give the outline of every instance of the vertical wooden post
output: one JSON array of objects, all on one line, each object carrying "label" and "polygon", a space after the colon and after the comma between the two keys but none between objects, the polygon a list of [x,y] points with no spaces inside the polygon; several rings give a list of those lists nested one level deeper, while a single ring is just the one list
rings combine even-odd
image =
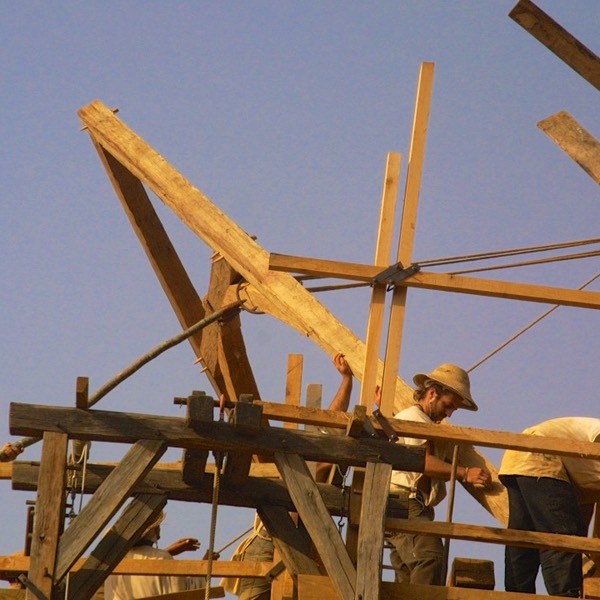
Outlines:
[{"label": "vertical wooden post", "polygon": [[[372,411],[373,401],[377,380],[377,376],[381,339],[385,310],[386,284],[373,285],[367,328],[365,358],[359,404],[366,407],[369,415]],[[395,214],[399,183],[401,163],[401,156],[396,153],[388,153],[385,172],[374,264],[383,268],[389,265],[391,258],[392,242],[394,231]]]},{"label": "vertical wooden post", "polygon": [[[66,464],[68,435],[63,433],[45,432],[43,438],[43,444],[38,483],[38,488],[31,548],[31,559],[28,577],[29,583],[49,599],[52,598],[53,586],[53,578],[58,550],[59,537],[63,528],[65,509]],[[29,587],[25,596],[26,600],[39,600],[39,596]]]},{"label": "vertical wooden post", "polygon": [[388,463],[368,463],[366,467],[358,542],[357,567],[357,577],[355,593],[355,600],[379,600],[380,596],[384,535],[384,523],[392,469]]},{"label": "vertical wooden post", "polygon": [[[302,379],[303,369],[303,355],[299,354],[289,354],[288,356],[286,380],[285,401],[287,405],[300,406],[301,396]],[[289,428],[298,429],[298,423],[284,422],[284,427]]]}]

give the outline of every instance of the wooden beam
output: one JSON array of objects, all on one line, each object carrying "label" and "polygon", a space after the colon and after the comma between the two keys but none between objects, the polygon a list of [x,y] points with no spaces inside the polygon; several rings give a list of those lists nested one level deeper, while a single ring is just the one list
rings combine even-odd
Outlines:
[{"label": "wooden beam", "polygon": [[389,492],[391,477],[391,469],[390,465],[367,463],[363,488],[363,498],[358,540],[357,566],[356,568],[357,574],[355,596],[355,600],[379,600],[380,596],[384,535],[384,527],[387,499]]},{"label": "wooden beam", "polygon": [[137,496],[130,502],[114,525],[110,529],[101,539],[91,554],[69,580],[67,600],[88,600],[100,587],[116,566],[125,556],[139,538],[145,529],[154,522],[166,504],[167,500],[166,494],[158,495],[145,494]]},{"label": "wooden beam", "polygon": [[311,541],[303,528],[298,528],[292,519],[288,511],[280,507],[264,506],[258,508],[258,515],[272,537],[274,545],[291,576],[296,582],[298,574],[321,574],[318,565],[313,556]]},{"label": "wooden beam", "polygon": [[[526,301],[596,309],[600,309],[600,292],[597,292],[485,279],[424,271],[420,271],[401,281],[398,285],[417,288]],[[278,254],[271,254],[270,265],[273,270],[340,278],[369,282],[380,272],[376,266]]]},{"label": "wooden beam", "polygon": [[600,91],[600,57],[590,50],[547,14],[529,0],[520,0],[510,12],[509,16],[551,51],[559,58]]},{"label": "wooden beam", "polygon": [[[149,575],[202,576],[207,574],[208,560],[199,560],[179,559],[165,563],[164,561],[149,561],[145,559],[134,559],[126,558],[121,561],[111,570],[111,574],[124,575]],[[231,561],[219,560],[212,563],[212,573],[214,577],[264,577],[276,564],[272,562]],[[0,570],[5,574],[15,574],[26,573],[30,568],[31,560],[29,556],[0,556]],[[73,566],[71,573],[73,574],[84,568],[89,557],[81,557]]]},{"label": "wooden beam", "polygon": [[424,450],[417,448],[409,448],[382,440],[369,438],[361,439],[290,430],[273,427],[264,428],[260,436],[248,436],[240,433],[227,422],[197,423],[193,429],[186,427],[182,418],[94,410],[82,411],[72,408],[12,403],[10,414],[11,432],[39,436],[45,431],[66,431],[71,437],[109,442],[134,443],[138,440],[158,440],[170,446],[189,448],[204,448],[229,452],[243,452],[266,455],[282,451],[301,455],[307,460],[337,463],[347,462],[352,465],[363,465],[369,462],[388,462],[399,470],[422,471],[424,462]]},{"label": "wooden beam", "polygon": [[600,185],[600,142],[588,132],[566,111],[562,111],[539,122],[536,126],[545,133],[577,163],[596,183]]},{"label": "wooden beam", "polygon": [[[559,596],[538,596],[529,594],[487,590],[415,584],[382,582],[381,600],[396,600],[400,599],[421,600],[533,600],[538,597],[544,600],[559,600]],[[330,579],[324,576],[303,575],[299,577],[298,600],[342,600],[340,596],[336,591]]]},{"label": "wooden beam", "polygon": [[[367,412],[371,415],[376,386],[380,383],[377,379],[384,317],[387,288],[385,284],[373,285],[371,296],[365,343],[366,347],[364,367],[360,393],[359,404],[367,408]],[[376,245],[374,264],[383,270],[391,262],[391,253],[395,224],[395,217],[401,166],[401,156],[397,153],[388,153],[386,164]]]},{"label": "wooden beam", "polygon": [[304,460],[299,455],[276,453],[275,461],[286,484],[298,513],[303,522],[332,581],[335,588],[344,600],[350,600],[354,598],[356,581],[356,571],[349,557],[341,537],[322,501],[314,481]]},{"label": "wooden beam", "polygon": [[418,522],[408,519],[386,519],[385,524],[386,531],[391,531],[432,536],[478,542],[570,552],[581,552],[590,553],[600,551],[600,539],[569,535],[507,529],[443,522]]},{"label": "wooden beam", "polygon": [[[434,73],[434,63],[426,62],[421,65],[413,123],[403,207],[397,261],[407,268],[412,262],[412,256],[416,226],[420,188],[424,159]],[[400,358],[407,293],[407,288],[403,286],[395,286],[392,295],[387,337],[380,409],[385,414],[391,416],[394,412],[395,389]]]},{"label": "wooden beam", "polygon": [[[259,477],[248,477],[242,490],[239,486],[221,486],[219,500],[221,505],[238,507],[255,508],[265,505],[279,506],[291,511],[296,509],[282,480]],[[199,486],[191,486],[185,483],[178,471],[159,469],[154,469],[136,487],[131,493],[150,493],[157,494],[168,493],[170,500],[199,503],[211,503],[212,497],[213,475],[207,473]],[[27,491],[37,491],[37,482],[40,469],[37,463],[18,462],[16,466],[12,489]],[[347,509],[347,500],[341,488],[325,483],[320,483],[316,485],[331,515],[342,516]],[[88,464],[83,493],[90,494],[98,488],[114,467],[90,463]]]},{"label": "wooden beam", "polygon": [[137,484],[152,468],[168,448],[162,440],[149,440],[139,439],[130,449],[123,458],[119,466],[115,468],[95,492],[93,496],[71,523],[60,539],[56,570],[54,574],[55,582],[60,582],[70,569],[77,559],[81,557],[90,544],[97,536],[126,501]]},{"label": "wooden beam", "polygon": [[[41,464],[39,475],[37,500],[31,547],[31,560],[30,569],[27,576],[30,583],[48,598],[52,597],[56,561],[58,553],[59,537],[64,523],[66,472],[66,457],[68,441],[68,435],[63,432],[45,432],[43,436],[43,442]],[[26,600],[38,600],[31,589],[27,589]]]}]

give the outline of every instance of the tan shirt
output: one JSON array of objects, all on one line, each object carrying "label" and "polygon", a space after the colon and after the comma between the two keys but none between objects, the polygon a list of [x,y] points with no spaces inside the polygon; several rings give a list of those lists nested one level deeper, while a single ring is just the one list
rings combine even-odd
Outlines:
[{"label": "tan shirt", "polygon": [[[419,480],[425,476],[421,473],[417,472],[399,471],[393,470],[391,480],[391,492],[403,490],[415,493],[419,486]],[[415,404],[397,413],[394,417],[395,419],[404,420],[434,424],[427,414],[425,414],[417,404]],[[429,494],[424,503],[429,506],[434,506],[440,503],[446,497],[446,489],[445,482],[441,480],[431,479],[431,485]],[[447,444],[430,442],[430,453],[443,460],[447,460]],[[425,439],[400,437],[397,443],[399,443],[409,446],[423,446],[429,442]]]},{"label": "tan shirt", "polygon": [[[533,477],[548,477],[569,482],[581,490],[600,491],[600,461],[575,457],[560,456],[531,452],[507,450],[503,457],[499,471],[499,475],[519,475]],[[600,419],[585,417],[563,417],[549,420],[524,430],[524,434],[548,437],[564,438],[565,440],[591,442],[600,441]]]}]

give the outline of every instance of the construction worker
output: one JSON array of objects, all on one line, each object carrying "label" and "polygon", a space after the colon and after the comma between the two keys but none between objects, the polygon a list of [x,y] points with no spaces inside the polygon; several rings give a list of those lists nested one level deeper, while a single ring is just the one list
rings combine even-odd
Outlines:
[{"label": "construction worker", "polygon": [[[151,597],[181,591],[200,588],[205,586],[205,578],[197,577],[174,576],[124,575],[111,575],[106,580],[104,586],[104,600],[133,600],[139,598]],[[160,538],[160,527],[166,516],[162,511],[157,519],[145,529],[140,539],[127,554],[126,558],[153,559],[172,559],[176,555],[189,550],[195,551],[199,549],[201,543],[195,538],[185,538],[176,542],[164,550],[155,546]]]},{"label": "construction worker", "polygon": [[[253,562],[273,562],[274,547],[272,540],[259,518],[256,515],[254,523],[254,531],[249,537],[245,539],[235,551],[232,560],[241,560]],[[229,592],[239,596],[239,600],[270,600],[271,584],[263,578],[227,578],[222,580],[221,585]],[[337,353],[334,357],[332,362],[343,378],[334,397],[329,406],[329,410],[347,411],[349,406],[353,384],[353,374],[351,369],[342,353]],[[315,481],[327,481],[331,470],[335,467],[328,463],[317,463]],[[326,428],[322,428],[323,433],[332,433]]]},{"label": "construction worker", "polygon": [[[398,442],[406,445],[425,446],[426,452],[424,473],[397,471],[392,472],[390,494],[405,502],[408,507],[408,518],[412,520],[432,521],[434,517],[434,508],[446,495],[445,484],[451,477],[452,466],[447,462],[451,456],[448,445],[421,439],[401,437]],[[414,393],[415,404],[397,413],[393,418],[432,424],[436,424],[451,416],[459,408],[475,411],[479,409],[471,396],[469,376],[464,370],[454,364],[442,364],[428,374],[417,373],[412,379],[417,387]],[[442,539],[431,536],[397,533],[389,537],[392,547],[390,557],[397,582],[437,585],[443,585],[444,557]],[[491,474],[484,468],[458,466],[456,479],[483,487],[491,484]],[[380,402],[380,389],[376,396],[376,403]]]},{"label": "construction worker", "polygon": [[[586,493],[598,495],[600,491],[600,462],[596,460],[566,456],[556,456],[545,453],[506,450],[499,471],[499,477],[508,490],[509,504],[509,515],[508,528],[513,529],[582,536],[586,536],[595,498],[588,498],[589,504],[581,504]],[[540,565],[548,595],[579,598],[582,590],[582,557],[579,553],[511,547],[507,546],[505,552],[505,589],[509,591],[536,594],[535,584]],[[565,417],[548,420],[524,430],[524,434],[565,439],[565,446],[570,441],[600,442],[600,418]]]}]

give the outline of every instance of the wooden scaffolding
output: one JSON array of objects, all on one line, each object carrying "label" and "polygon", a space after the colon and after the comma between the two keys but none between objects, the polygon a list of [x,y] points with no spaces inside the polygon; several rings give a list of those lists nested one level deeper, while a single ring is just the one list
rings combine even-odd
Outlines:
[{"label": "wooden scaffolding", "polygon": [[[177,401],[187,406],[186,418],[103,411],[91,408],[100,397],[88,395],[86,378],[78,378],[75,408],[13,403],[10,408],[10,433],[43,441],[41,462],[20,461],[4,465],[3,477],[11,477],[14,489],[38,491],[29,556],[0,557],[0,571],[24,574],[25,590],[0,590],[0,598],[85,600],[94,596],[109,573],[209,575],[215,577],[265,577],[272,581],[272,598],[371,600],[382,598],[513,600],[526,596],[494,591],[479,576],[461,573],[468,561],[452,568],[448,586],[439,588],[381,582],[384,531],[423,532],[445,538],[585,552],[593,557],[600,554],[600,542],[595,535],[589,538],[507,530],[507,497],[493,464],[475,447],[511,448],[600,459],[597,444],[570,444],[567,450],[561,440],[470,428],[379,420],[371,414],[370,405],[376,385],[382,386],[382,413],[389,415],[412,403],[412,388],[397,375],[407,291],[412,287],[596,309],[600,308],[600,293],[431,272],[411,260],[434,71],[433,63],[423,63],[419,76],[398,246],[393,256],[394,221],[400,178],[401,156],[388,154],[382,198],[377,249],[373,265],[270,254],[101,102],[93,102],[78,111],[118,196],[184,331],[214,390],[214,396],[194,391]],[[272,536],[278,557],[274,563],[214,561],[137,561],[123,558],[141,532],[160,512],[168,501],[213,502],[216,487],[219,504],[255,508]],[[361,386],[360,401],[351,415],[300,404],[301,357],[291,356],[285,403],[262,402],[243,343],[240,310],[270,314],[315,341],[329,356],[342,351]],[[389,426],[396,435],[446,441],[460,448],[458,461],[465,466],[485,466],[493,475],[492,489],[465,488],[502,526],[497,528],[439,522],[415,525],[405,518],[405,509],[388,496],[391,469],[423,471],[424,451],[390,443]],[[600,90],[600,59],[528,0],[521,0],[509,15]],[[332,277],[370,284],[372,293],[366,341],[361,340],[320,303],[301,283],[304,276]],[[202,298],[195,289],[151,203],[148,188],[215,252],[208,291]],[[600,144],[565,111],[542,120],[538,125],[596,181],[600,184]],[[79,467],[68,460],[68,439],[132,444],[124,459],[117,465],[88,464],[83,484]],[[345,488],[314,481],[307,460],[352,465],[352,484]],[[67,528],[64,524],[66,490],[77,478],[91,498]],[[169,465],[158,463],[169,446],[185,450],[181,463]],[[348,517],[348,534],[344,540],[331,519],[340,515]],[[593,577],[586,579],[587,597],[600,598],[600,586]],[[204,590],[169,595],[173,599],[206,597]],[[339,430],[340,435],[323,435],[314,426]],[[385,332],[387,337],[384,359],[377,355]],[[383,330],[386,302],[390,303],[387,333]],[[120,510],[120,514],[106,536],[101,534]],[[218,410],[225,411],[228,419],[214,420]]]}]

